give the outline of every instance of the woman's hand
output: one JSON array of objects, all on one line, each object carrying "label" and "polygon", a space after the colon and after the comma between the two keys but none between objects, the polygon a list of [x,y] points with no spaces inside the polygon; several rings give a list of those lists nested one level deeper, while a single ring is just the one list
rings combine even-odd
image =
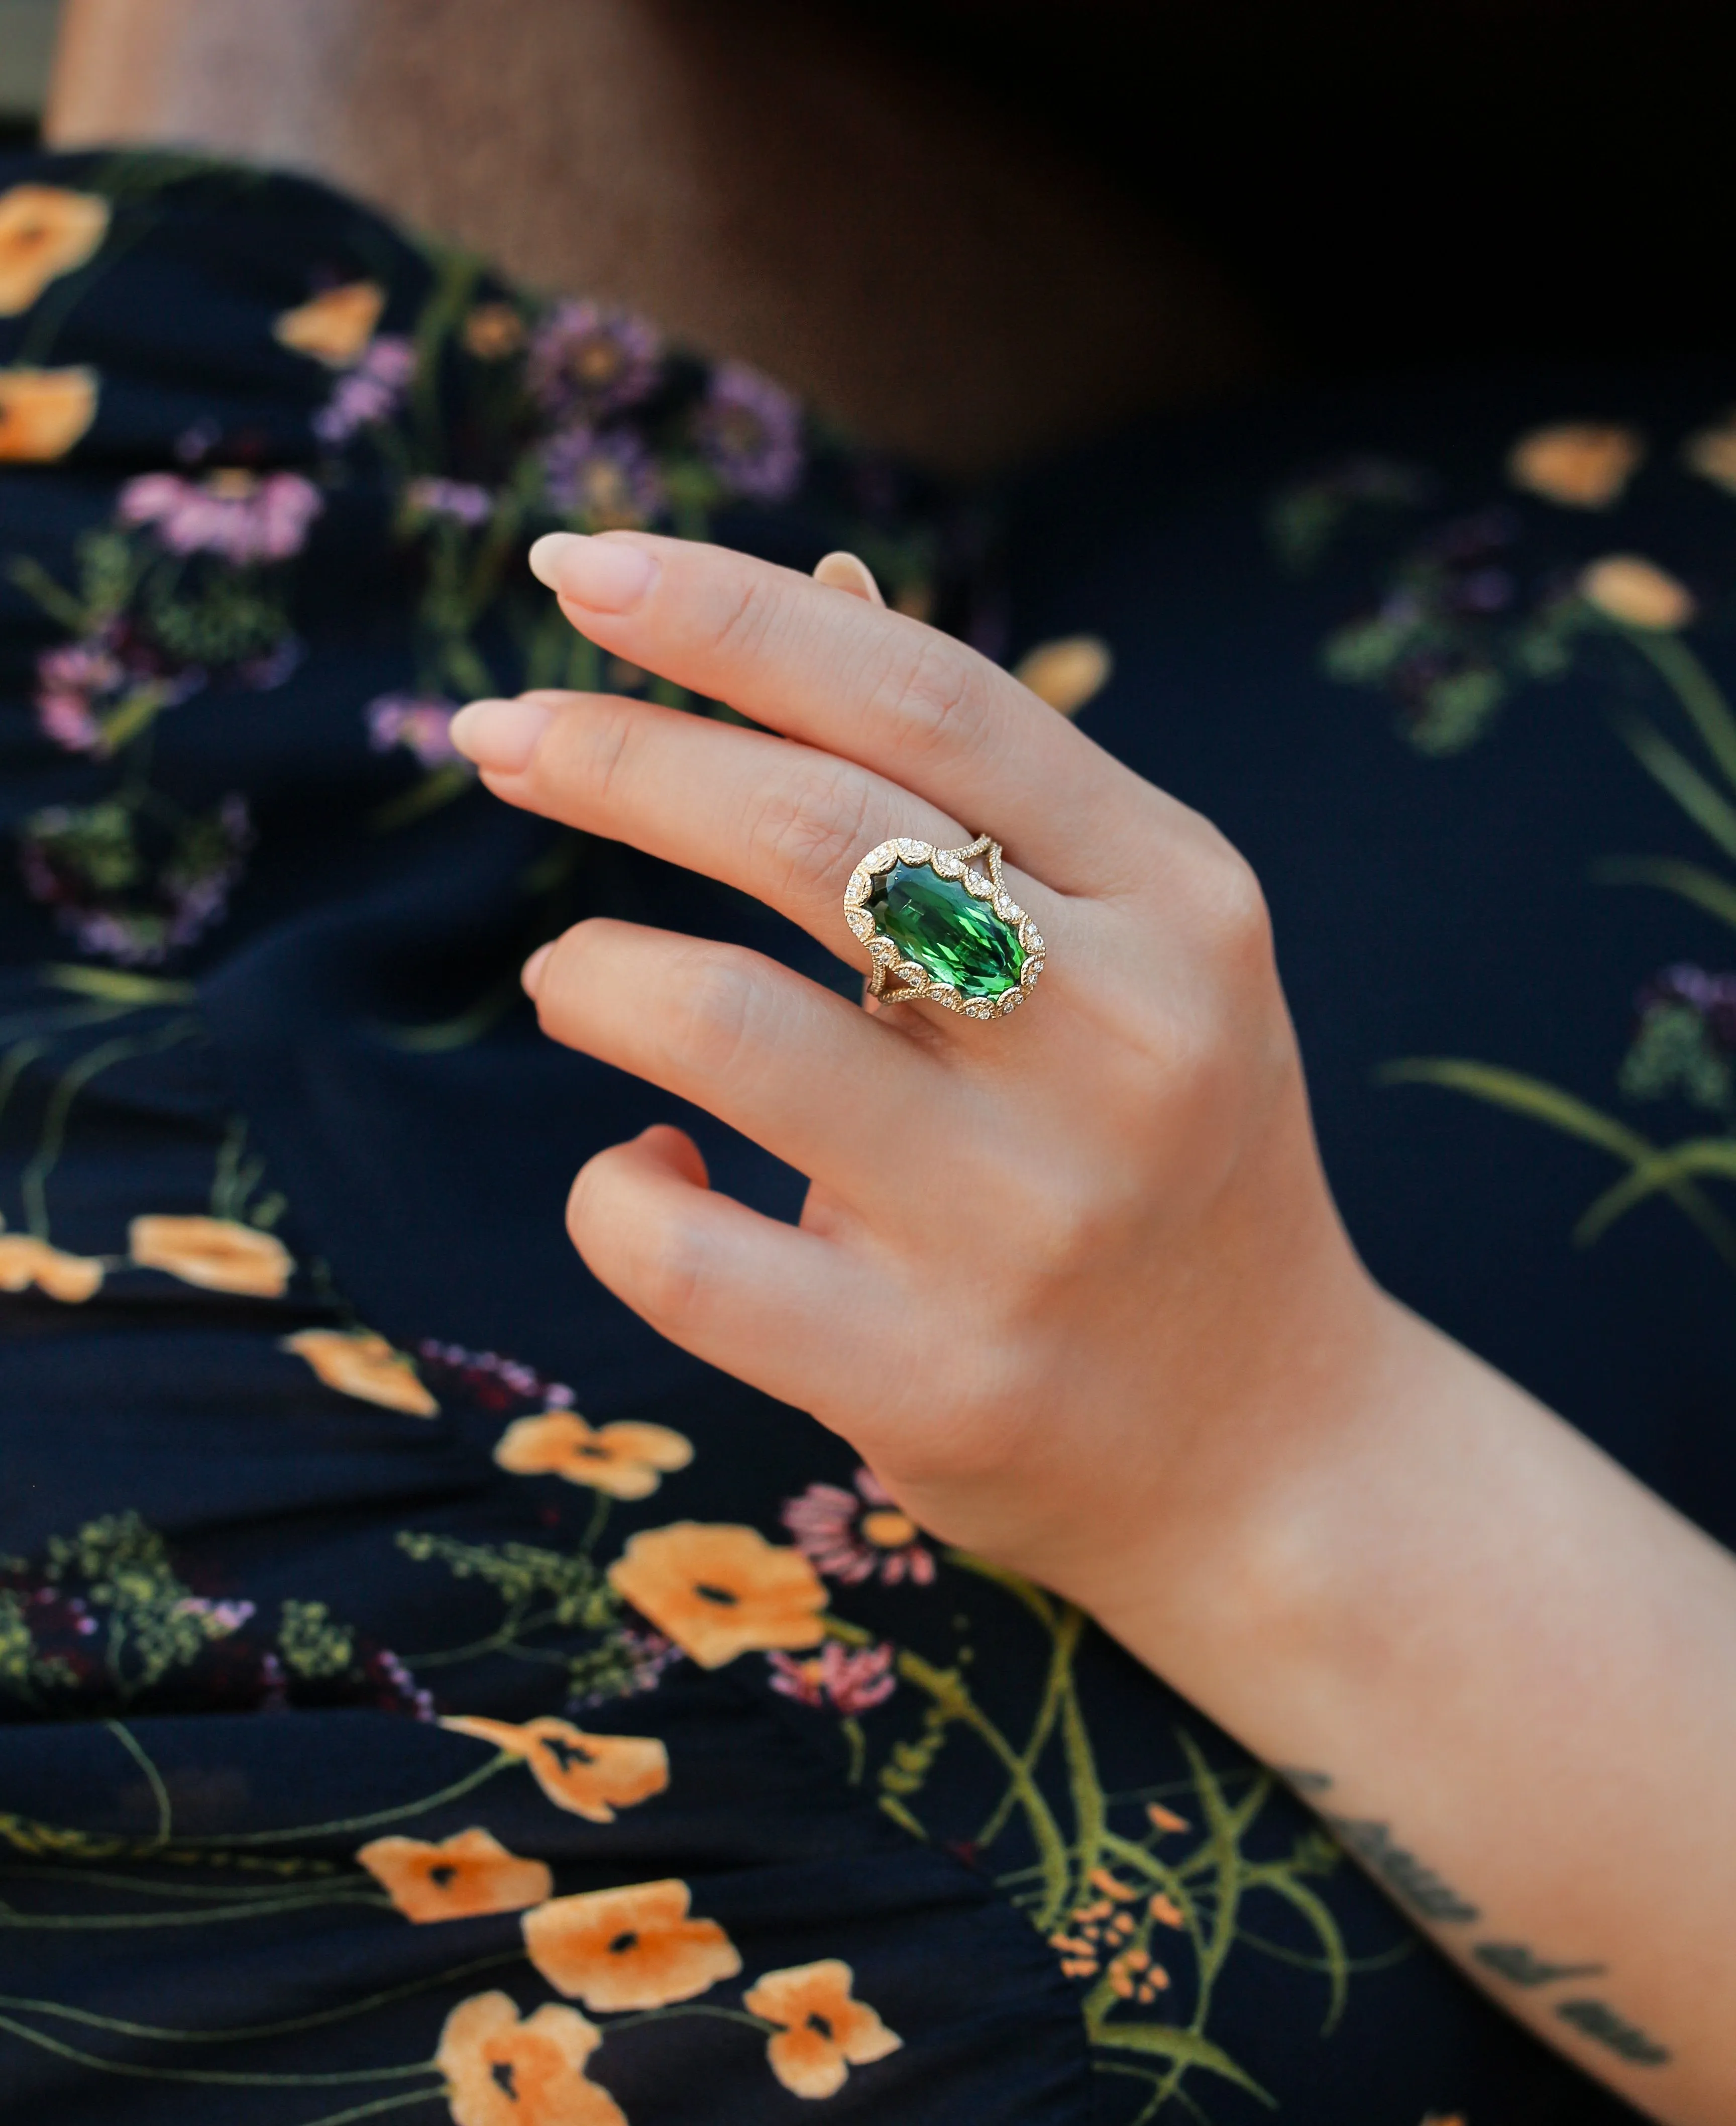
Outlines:
[{"label": "woman's hand", "polygon": [[710,1193],[691,1143],[665,1128],[592,1159],[573,1188],[569,1229],[593,1273],[667,1336],[845,1434],[919,1521],[1118,1618],[1253,1498],[1361,1389],[1388,1311],[1351,1254],[1320,1174],[1262,895],[1248,867],[1206,822],[1125,770],[1005,673],[951,638],[866,601],[734,554],[666,539],[554,537],[536,555],[573,623],[610,650],[738,708],[781,737],[609,697],[545,695],[469,710],[455,728],[500,796],[722,879],[771,905],[856,967],[866,960],[842,913],[844,884],[864,853],[894,835],[955,848],[985,829],[1005,845],[1007,884],[1048,940],[1048,967],[1026,1009],[985,1025],[919,1002],[871,1015],[752,952],[601,920],[575,926],[526,972],[548,1032],[714,1112],[810,1179],[799,1231]]},{"label": "woman's hand", "polygon": [[539,694],[465,711],[453,735],[504,800],[626,843],[757,895],[860,966],[841,899],[857,861],[895,835],[955,848],[985,829],[1006,845],[1008,886],[1047,938],[1047,971],[1023,1009],[984,1024],[918,1001],[870,1013],[749,951],[600,919],[578,924],[525,971],[548,1032],[710,1110],[810,1178],[799,1230],[712,1193],[691,1141],[666,1127],[594,1157],[573,1184],[570,1230],[597,1276],[673,1340],[834,1427],[922,1524],[1066,1593],[1308,1794],[1380,1882],[1502,2003],[1600,2076],[1678,2126],[1736,2119],[1735,1841],[1710,1828],[1736,1753],[1736,1563],[1538,1404],[1380,1293],[1355,1258],[1322,1178],[1261,895],[1246,865],[1205,821],[1135,777],[985,659],[873,601],[727,552],[639,534],[544,540],[534,561],[575,626],[609,651],[744,711],[760,731],[601,696]]}]

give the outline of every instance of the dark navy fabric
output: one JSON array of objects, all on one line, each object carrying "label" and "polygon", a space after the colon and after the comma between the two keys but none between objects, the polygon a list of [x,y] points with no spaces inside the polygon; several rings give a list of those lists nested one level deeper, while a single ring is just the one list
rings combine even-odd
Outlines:
[{"label": "dark navy fabric", "polygon": [[[1668,716],[1654,669],[1574,589],[1578,565],[1619,543],[1691,583],[1712,669],[1731,500],[1668,453],[1720,409],[1707,383],[1512,385],[1280,409],[1074,460],[1001,501],[1004,579],[986,587],[980,521],[824,435],[766,380],[669,350],[641,320],[527,299],[304,182],[133,157],[23,159],[0,168],[0,289],[8,197],[28,187],[58,267],[0,331],[0,798],[14,868],[0,902],[0,2086],[9,2105],[83,2120],[328,2125],[401,2109],[470,2126],[809,2118],[999,2121],[1588,2122],[1629,2115],[1458,1977],[1257,1764],[1060,1603],[940,1547],[899,1515],[841,1441],[664,1345],[586,1276],[561,1230],[565,1188],[589,1152],[672,1116],[692,1130],[720,1187],[793,1217],[801,1181],[701,1114],[541,1040],[515,982],[526,950],[598,911],[752,942],[842,989],[850,971],[739,895],[497,806],[452,757],[444,725],[466,692],[545,682],[648,689],[552,631],[521,551],[548,525],[647,522],[810,565],[831,546],[863,550],[900,602],[1016,653],[1083,631],[1115,660],[1083,726],[1227,829],[1267,883],[1333,1176],[1360,1245],[1393,1288],[1535,1387],[1717,1531],[1734,1518],[1721,1216],[1709,1196],[1649,1198],[1580,1250],[1569,1229],[1619,1169],[1587,1141],[1437,1082],[1381,1083],[1383,1065],[1451,1055],[1552,1084],[1663,1142],[1721,1131],[1719,994],[1680,973],[1718,934],[1680,893],[1587,881],[1606,857],[1706,858],[1610,716]],[[1585,412],[1657,432],[1629,523],[1514,489],[1504,455],[1528,424]],[[1344,650],[1420,546],[1440,626]],[[1461,615],[1439,527],[1496,508],[1513,516]],[[1569,640],[1569,671],[1530,681],[1509,639],[1524,600]],[[642,1916],[598,1947],[574,1898],[619,1887]],[[825,2028],[777,2020],[795,1972]],[[634,2006],[609,1991],[615,1954],[644,1959]],[[692,1916],[654,1932],[672,1883]],[[704,1604],[723,1575],[732,1638]]]}]

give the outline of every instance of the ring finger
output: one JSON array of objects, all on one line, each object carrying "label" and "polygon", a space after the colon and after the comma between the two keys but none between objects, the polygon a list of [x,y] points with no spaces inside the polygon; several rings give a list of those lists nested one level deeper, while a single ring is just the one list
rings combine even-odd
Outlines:
[{"label": "ring finger", "polygon": [[[645,703],[601,696],[538,693],[512,702],[474,703],[453,723],[453,740],[477,763],[489,789],[513,805],[618,840],[744,891],[794,920],[841,957],[855,964],[861,952],[844,922],[841,897],[852,869],[872,847],[895,835],[919,839],[942,848],[966,844],[974,832],[867,769],[803,744]],[[1048,929],[1053,899],[1008,869],[1009,888]]]}]

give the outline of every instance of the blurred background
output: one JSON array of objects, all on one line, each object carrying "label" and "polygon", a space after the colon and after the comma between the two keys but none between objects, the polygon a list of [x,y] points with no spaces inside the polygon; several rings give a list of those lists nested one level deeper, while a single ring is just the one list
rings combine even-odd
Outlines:
[{"label": "blurred background", "polygon": [[[1342,374],[1493,357],[1585,359],[1724,348],[1736,330],[1729,227],[1736,172],[1736,10],[1699,0],[1436,0],[1398,8],[1384,0],[804,0],[798,15],[847,26],[880,64],[908,62],[948,76],[960,95],[1014,114],[1032,139],[1093,167],[1137,210],[1157,210],[1224,267],[1272,324],[1287,369]],[[0,0],[0,127],[26,139],[47,78],[57,0]],[[787,0],[718,0],[706,11],[720,36],[776,17]],[[1036,329],[1063,335],[1067,318],[1050,314]]]},{"label": "blurred background", "polygon": [[13,143],[32,137],[47,84],[59,0],[0,0],[0,138]]}]

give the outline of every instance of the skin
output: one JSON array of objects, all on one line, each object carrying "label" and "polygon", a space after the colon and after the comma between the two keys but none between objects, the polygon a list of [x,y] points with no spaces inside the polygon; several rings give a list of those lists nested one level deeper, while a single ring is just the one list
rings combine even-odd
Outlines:
[{"label": "skin", "polygon": [[1469,1973],[1550,2043],[1672,2126],[1729,2122],[1736,2073],[1736,1991],[1728,1957],[1736,1842],[1706,1832],[1736,1746],[1736,1561],[1544,1407],[1382,1292],[1354,1254],[1322,1174],[1263,900],[1250,869],[1209,823],[1125,770],[1010,678],[955,641],[878,605],[837,565],[822,584],[725,551],[630,533],[545,540],[532,557],[570,621],[607,650],[748,713],[760,732],[603,696],[540,694],[468,708],[452,734],[502,800],[695,868],[763,899],[856,966],[864,956],[842,919],[842,888],[862,854],[895,833],[958,847],[986,820],[1005,840],[1007,885],[1050,941],[1048,971],[1016,1016],[982,1025],[918,1003],[870,1014],[752,952],[603,919],[579,924],[533,958],[526,976],[548,1034],[704,1107],[810,1178],[800,1227],[777,1224],[712,1191],[691,1141],[663,1126],[590,1160],[573,1186],[568,1226],[592,1272],[668,1338],[841,1432],[923,1526],[1058,1589],[1300,1788]]},{"label": "skin", "polygon": [[186,146],[309,172],[479,253],[530,283],[620,300],[711,352],[758,363],[867,438],[955,471],[975,471],[1044,450],[1149,404],[1172,405],[1232,387],[1258,366],[1260,341],[1244,307],[1157,215],[1114,187],[1082,154],[970,86],[920,69],[837,8],[778,0],[68,0],[45,129],[51,144]]}]

